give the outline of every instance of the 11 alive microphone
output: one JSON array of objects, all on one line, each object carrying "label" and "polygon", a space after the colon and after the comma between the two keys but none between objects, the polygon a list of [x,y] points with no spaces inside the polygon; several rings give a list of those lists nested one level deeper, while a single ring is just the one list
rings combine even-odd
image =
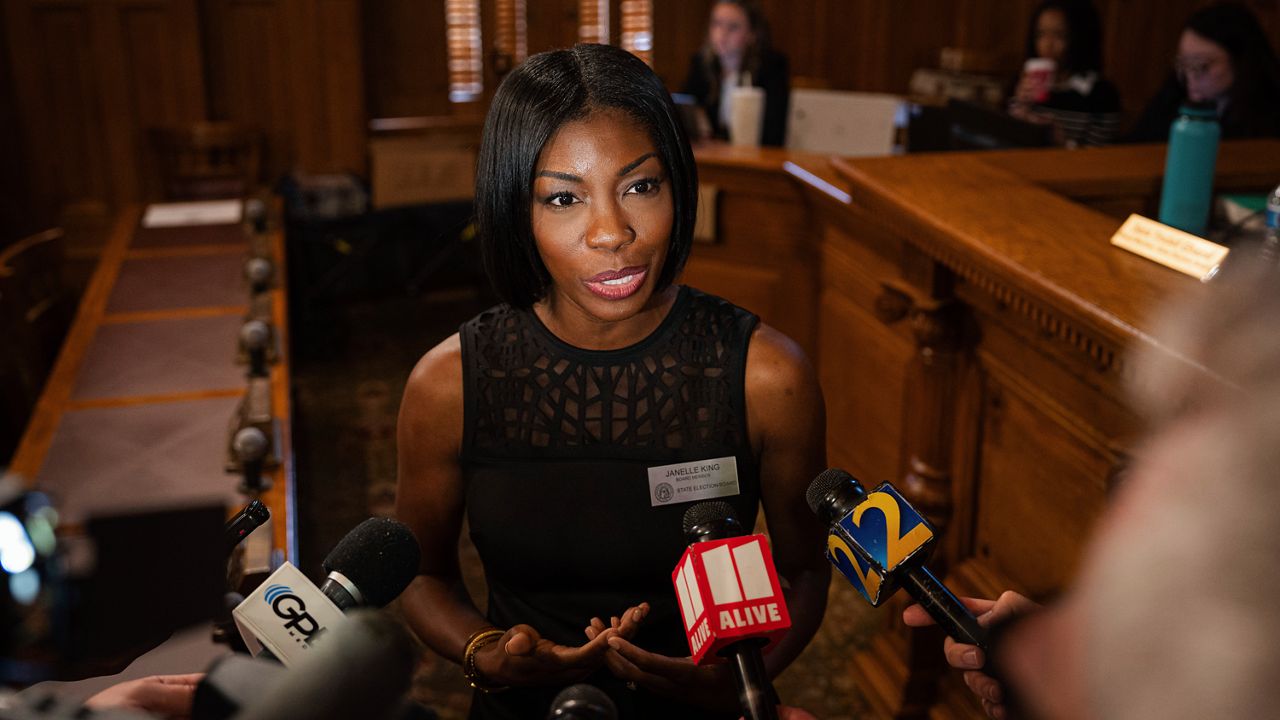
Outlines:
[{"label": "11 alive microphone", "polygon": [[323,564],[330,574],[319,589],[299,570],[287,561],[233,610],[233,617],[251,654],[273,656],[288,668],[314,651],[316,645],[330,629],[345,624],[344,611],[359,607],[381,607],[393,600],[404,590],[417,572],[420,552],[412,532],[402,524],[386,518],[372,518],[360,524],[341,540]]},{"label": "11 alive microphone", "polygon": [[924,566],[936,536],[931,525],[887,482],[868,493],[854,477],[841,469],[826,469],[810,485],[805,496],[809,506],[829,528],[827,558],[873,606],[879,606],[902,586],[953,639],[987,648],[987,631],[958,599]]},{"label": "11 alive microphone", "polygon": [[689,508],[683,516],[683,529],[690,544],[672,574],[693,662],[702,665],[730,661],[745,720],[778,720],[777,699],[765,669],[762,653],[773,646],[790,628],[790,619],[765,535],[745,535],[730,505],[721,501],[699,503]]}]

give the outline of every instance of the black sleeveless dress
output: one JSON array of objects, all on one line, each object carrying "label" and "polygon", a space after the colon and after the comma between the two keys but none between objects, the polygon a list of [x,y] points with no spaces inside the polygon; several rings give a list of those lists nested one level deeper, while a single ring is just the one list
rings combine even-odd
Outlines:
[{"label": "black sleeveless dress", "polygon": [[[464,381],[464,431],[462,459],[470,534],[482,558],[489,588],[488,618],[501,629],[525,622],[556,643],[575,646],[585,643],[584,629],[592,617],[610,618],[643,601],[652,608],[633,642],[649,651],[682,658],[689,655],[670,574],[688,544],[681,527],[683,513],[693,502],[682,502],[649,471],[674,464],[736,466],[738,493],[713,498],[731,503],[745,526],[754,524],[759,502],[758,466],[746,433],[745,372],[747,346],[758,317],[719,298],[682,286],[668,315],[653,334],[628,348],[606,351],[587,351],[559,341],[531,312],[501,305],[479,315],[460,327]],[[605,669],[584,680],[612,695],[622,718],[711,718],[716,714],[627,688]],[[518,688],[495,694],[475,693],[471,718],[543,718],[560,687]]]}]

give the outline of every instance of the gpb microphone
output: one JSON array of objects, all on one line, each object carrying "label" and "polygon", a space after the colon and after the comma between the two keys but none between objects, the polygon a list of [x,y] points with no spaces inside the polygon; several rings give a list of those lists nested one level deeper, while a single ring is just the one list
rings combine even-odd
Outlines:
[{"label": "gpb microphone", "polygon": [[887,482],[869,493],[847,472],[835,468],[825,470],[810,485],[805,496],[810,508],[829,528],[827,558],[873,606],[879,606],[902,586],[952,638],[964,643],[987,647],[987,632],[968,609],[924,566],[936,536],[932,526]]},{"label": "gpb microphone", "polygon": [[345,612],[356,607],[383,607],[400,595],[418,573],[420,562],[420,547],[415,536],[404,524],[390,518],[369,518],[352,530],[336,545],[322,563],[328,575],[319,588],[334,604]]},{"label": "gpb microphone", "polygon": [[746,720],[777,720],[776,697],[763,664],[762,651],[771,647],[790,627],[789,615],[765,536],[744,534],[731,506],[720,500],[692,505],[683,516],[683,529],[690,544],[672,574],[693,662],[700,665],[731,661],[740,702]]},{"label": "gpb microphone", "polygon": [[418,571],[420,551],[415,537],[402,523],[386,518],[369,518],[347,534],[323,562],[329,575],[319,589],[288,561],[274,572],[232,612],[251,654],[257,655],[262,647],[288,667],[313,652],[328,630],[346,624],[342,613],[357,607],[381,607],[393,600],[406,588]]},{"label": "gpb microphone", "polygon": [[547,716],[547,720],[617,720],[618,714],[615,704],[609,696],[597,687],[585,683],[573,685],[563,690],[554,698]]}]

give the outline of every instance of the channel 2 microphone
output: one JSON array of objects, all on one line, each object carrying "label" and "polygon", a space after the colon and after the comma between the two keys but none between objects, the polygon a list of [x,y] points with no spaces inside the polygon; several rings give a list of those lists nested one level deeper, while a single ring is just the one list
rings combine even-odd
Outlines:
[{"label": "channel 2 microphone", "polygon": [[790,628],[790,619],[765,535],[745,535],[730,505],[721,501],[699,503],[689,508],[683,516],[683,529],[690,544],[672,574],[693,662],[699,666],[730,661],[745,720],[777,720],[777,698],[765,669],[762,653],[773,646]]},{"label": "channel 2 microphone", "polygon": [[420,547],[415,536],[404,524],[390,518],[369,518],[352,530],[334,547],[322,564],[328,575],[320,587],[321,592],[344,612],[356,607],[383,607],[400,595],[418,573],[420,562]]},{"label": "channel 2 microphone", "polygon": [[810,508],[830,528],[826,557],[872,606],[879,606],[902,586],[953,639],[987,648],[987,632],[968,609],[925,566],[936,536],[932,526],[887,482],[868,494],[854,477],[841,469],[826,469],[810,485],[805,496]]},{"label": "channel 2 microphone", "polygon": [[618,720],[618,714],[615,704],[609,696],[597,687],[582,682],[566,688],[555,696],[545,720]]}]

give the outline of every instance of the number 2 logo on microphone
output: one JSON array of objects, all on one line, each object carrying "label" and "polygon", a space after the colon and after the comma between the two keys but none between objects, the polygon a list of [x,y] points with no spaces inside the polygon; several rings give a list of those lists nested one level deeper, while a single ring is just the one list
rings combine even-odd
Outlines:
[{"label": "number 2 logo on microphone", "polygon": [[901,564],[930,543],[935,538],[932,528],[891,485],[885,483],[871,493],[839,523],[838,530],[829,536],[828,557],[840,572],[847,577],[872,605],[877,605],[894,592],[891,573]]}]

